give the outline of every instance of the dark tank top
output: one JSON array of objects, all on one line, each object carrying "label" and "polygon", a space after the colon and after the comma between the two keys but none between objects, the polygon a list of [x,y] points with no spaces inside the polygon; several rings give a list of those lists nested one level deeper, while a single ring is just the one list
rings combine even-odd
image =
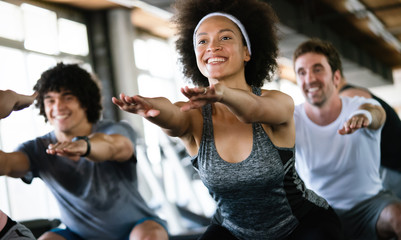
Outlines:
[{"label": "dark tank top", "polygon": [[[237,163],[229,163],[220,157],[215,146],[212,117],[212,105],[207,105],[202,108],[203,122],[203,134],[200,147],[197,156],[193,157],[192,164],[197,170],[203,182],[216,202],[218,209],[220,224],[227,229],[239,239],[282,239],[289,235],[298,224],[300,219],[314,206],[329,208],[326,201],[309,190],[307,190],[295,170],[295,148],[281,148],[274,146],[260,123],[252,123],[253,139],[252,151],[246,159]],[[262,91],[258,88],[252,88],[255,94],[260,95]]]}]

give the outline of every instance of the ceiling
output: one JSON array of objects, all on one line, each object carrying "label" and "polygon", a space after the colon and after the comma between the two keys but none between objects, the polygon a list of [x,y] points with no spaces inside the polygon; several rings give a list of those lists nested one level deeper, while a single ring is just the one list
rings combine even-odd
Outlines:
[{"label": "ceiling", "polygon": [[[331,41],[339,50],[344,59],[344,71],[347,78],[358,78],[358,83],[367,87],[378,86],[392,83],[392,70],[401,69],[401,0],[268,0],[264,0],[271,3],[280,18],[280,31],[281,35],[280,48],[281,55],[290,59],[294,48],[300,43],[310,37],[319,37]],[[133,23],[165,36],[172,34],[171,27],[168,31],[169,26],[166,17],[152,22],[146,16],[146,9],[163,9],[165,13],[172,12],[171,5],[175,0],[80,0],[43,0],[50,2],[65,4],[88,10],[99,10],[123,6],[132,8],[139,7],[146,7],[145,11],[137,12],[136,17],[132,17]]]},{"label": "ceiling", "polygon": [[317,23],[328,27],[333,31],[340,35],[341,39],[349,41],[354,44],[367,51],[377,58],[381,60],[386,64],[394,68],[401,68],[401,0],[307,0],[285,0],[288,2],[300,8],[297,18],[292,17],[291,21],[305,21],[311,23]]}]

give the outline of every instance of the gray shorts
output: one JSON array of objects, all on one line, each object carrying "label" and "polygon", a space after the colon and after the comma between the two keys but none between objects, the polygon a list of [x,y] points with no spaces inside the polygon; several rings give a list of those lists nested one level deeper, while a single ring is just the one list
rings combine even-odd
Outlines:
[{"label": "gray shorts", "polygon": [[10,228],[0,240],[31,240],[36,239],[32,233],[28,228],[23,225],[19,223],[16,223],[15,225]]},{"label": "gray shorts", "polygon": [[396,197],[391,191],[383,190],[373,197],[363,201],[359,203],[350,210],[343,210],[335,209],[335,211],[339,217],[343,225],[344,232],[346,237],[352,239],[375,240],[377,239],[376,224],[381,213],[384,208],[390,204],[400,202],[401,200]]}]

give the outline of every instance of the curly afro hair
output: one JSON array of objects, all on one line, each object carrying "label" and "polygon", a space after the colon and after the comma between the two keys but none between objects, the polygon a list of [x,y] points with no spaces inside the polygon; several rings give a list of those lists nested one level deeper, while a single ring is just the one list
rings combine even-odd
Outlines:
[{"label": "curly afro hair", "polygon": [[176,13],[172,20],[176,25],[178,38],[176,42],[176,48],[180,56],[179,61],[183,67],[183,72],[184,76],[191,80],[195,85],[205,87],[209,85],[208,79],[202,75],[197,66],[193,43],[193,36],[194,30],[199,21],[206,15],[213,12],[222,12],[230,14],[236,17],[244,26],[249,36],[252,47],[252,53],[251,60],[245,64],[245,77],[248,85],[257,87],[261,87],[266,79],[270,81],[277,67],[276,59],[278,54],[278,49],[277,26],[278,19],[275,13],[269,4],[256,0],[176,0],[175,7]]},{"label": "curly afro hair", "polygon": [[49,69],[42,73],[40,78],[35,85],[33,89],[38,92],[38,97],[37,95],[35,106],[40,109],[40,115],[44,116],[46,123],[48,120],[45,111],[44,98],[47,93],[51,91],[60,92],[63,90],[71,91],[72,94],[77,97],[82,108],[86,109],[86,115],[89,122],[94,123],[100,119],[102,107],[101,102],[101,96],[100,89],[97,82],[88,72],[80,67],[76,64],[69,64],[59,63],[54,67]]}]

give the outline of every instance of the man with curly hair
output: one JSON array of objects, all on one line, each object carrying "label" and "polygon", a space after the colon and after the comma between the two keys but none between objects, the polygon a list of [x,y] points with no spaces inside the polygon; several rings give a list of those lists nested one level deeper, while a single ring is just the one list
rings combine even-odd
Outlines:
[{"label": "man with curly hair", "polygon": [[31,183],[34,177],[41,178],[54,195],[58,203],[61,215],[61,221],[67,227],[63,229],[57,228],[43,234],[39,239],[43,240],[50,239],[70,240],[91,239],[159,239],[167,240],[168,236],[165,227],[165,222],[156,216],[154,212],[148,207],[138,191],[138,186],[136,168],[136,160],[134,150],[136,138],[135,132],[127,123],[99,120],[102,108],[100,90],[94,78],[85,70],[76,64],[60,64],[44,72],[33,88],[38,93],[36,104],[46,121],[53,126],[54,130],[45,135],[21,144],[15,152],[8,153],[0,152],[0,174],[22,179],[25,183]]},{"label": "man with curly hair", "polygon": [[261,89],[265,79],[270,80],[277,65],[276,15],[271,7],[265,2],[254,0],[177,0],[175,20],[178,31],[177,49],[181,57],[184,75],[197,86],[193,88],[185,87],[180,90],[189,101],[172,104],[167,98],[148,98],[137,95],[131,97],[121,93],[119,99],[113,97],[113,102],[125,111],[140,115],[161,127],[167,134],[181,139],[192,158],[192,163],[217,204],[217,214],[201,239],[341,239],[341,228],[338,218],[325,200],[306,188],[294,169],[294,160],[295,127],[293,117],[294,103],[289,96],[281,92]]}]

